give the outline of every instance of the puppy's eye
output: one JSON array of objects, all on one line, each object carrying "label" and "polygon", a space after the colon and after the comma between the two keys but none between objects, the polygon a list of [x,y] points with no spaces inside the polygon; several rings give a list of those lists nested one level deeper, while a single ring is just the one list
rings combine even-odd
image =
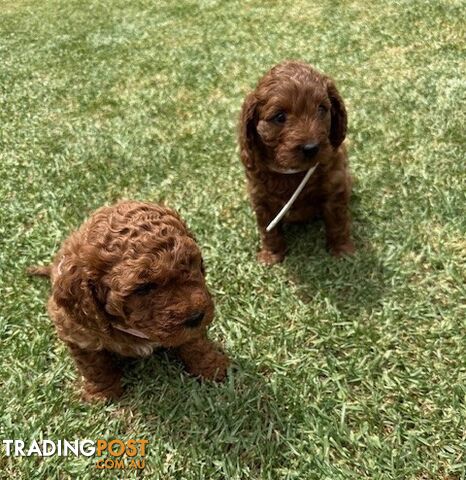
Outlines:
[{"label": "puppy's eye", "polygon": [[133,294],[142,296],[146,295],[155,289],[158,286],[154,283],[145,283],[147,284],[142,284],[137,287],[133,292]]},{"label": "puppy's eye", "polygon": [[328,112],[328,107],[326,105],[322,104],[320,104],[318,108],[318,110],[319,114],[323,115]]},{"label": "puppy's eye", "polygon": [[284,112],[279,112],[271,118],[271,121],[277,124],[281,125],[285,123],[286,121],[286,113]]},{"label": "puppy's eye", "polygon": [[184,325],[189,328],[195,328],[199,326],[201,324],[204,317],[204,312],[195,312],[195,313],[186,320],[185,319]]}]

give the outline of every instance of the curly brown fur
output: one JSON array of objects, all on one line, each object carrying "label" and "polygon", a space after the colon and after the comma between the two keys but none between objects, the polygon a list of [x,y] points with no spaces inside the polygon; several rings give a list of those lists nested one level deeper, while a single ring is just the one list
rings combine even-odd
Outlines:
[{"label": "curly brown fur", "polygon": [[229,361],[207,338],[206,331],[214,316],[214,304],[206,285],[201,253],[194,238],[178,215],[168,208],[149,203],[127,201],[97,210],[86,222],[65,241],[50,267],[40,267],[30,270],[31,274],[51,275],[52,289],[48,304],[49,314],[53,320],[60,339],[66,343],[84,380],[84,395],[85,399],[100,398],[116,398],[122,393],[119,360],[123,357],[140,357],[150,355],[156,347],[165,347],[175,350],[191,374],[208,379],[220,380],[224,378]]},{"label": "curly brown fur", "polygon": [[[336,256],[352,253],[354,248],[350,235],[350,218],[348,206],[351,192],[351,178],[348,168],[346,149],[343,144],[346,135],[347,123],[346,109],[333,81],[306,63],[295,61],[287,61],[272,68],[259,82],[255,90],[248,95],[243,103],[240,121],[239,138],[241,159],[245,167],[250,198],[256,217],[261,238],[261,249],[257,257],[262,263],[273,264],[283,260],[286,249],[282,228],[282,222],[305,222],[318,215],[322,216],[325,223],[327,246],[331,253]],[[317,169],[283,220],[271,232],[266,232],[266,227],[289,199],[303,178],[307,170],[318,163]]]}]

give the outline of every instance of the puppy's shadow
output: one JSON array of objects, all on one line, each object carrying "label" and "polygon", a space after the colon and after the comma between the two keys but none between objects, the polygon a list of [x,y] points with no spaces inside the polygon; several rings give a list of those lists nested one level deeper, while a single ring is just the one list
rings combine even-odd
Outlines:
[{"label": "puppy's shadow", "polygon": [[288,248],[287,256],[283,265],[288,274],[290,279],[296,286],[298,294],[303,301],[312,301],[316,294],[327,298],[329,302],[337,307],[340,312],[355,314],[364,309],[371,309],[379,304],[390,288],[390,280],[393,274],[382,262],[377,256],[367,239],[360,238],[358,229],[353,229],[353,235],[355,239],[356,253],[352,256],[337,258],[331,256],[325,247],[325,233],[323,223],[317,220],[308,224],[287,226],[285,232]]},{"label": "puppy's shadow", "polygon": [[[138,419],[138,427],[143,431],[156,433],[157,449],[171,445],[182,451],[193,451],[192,446],[199,452],[208,452],[220,460],[228,457],[232,465],[239,460],[251,465],[279,456],[283,446],[283,437],[290,427],[289,412],[285,411],[286,406],[279,401],[276,384],[280,382],[270,371],[259,371],[255,363],[247,358],[236,356],[231,351],[234,364],[226,380],[220,384],[201,382],[186,375],[181,366],[166,353],[161,351],[134,366],[126,376],[126,394],[120,405],[127,406]],[[214,458],[204,458],[202,462],[212,462]]]}]

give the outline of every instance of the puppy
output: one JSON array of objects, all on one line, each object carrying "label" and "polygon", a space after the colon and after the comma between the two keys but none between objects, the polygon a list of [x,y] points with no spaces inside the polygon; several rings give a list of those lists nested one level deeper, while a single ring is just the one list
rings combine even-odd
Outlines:
[{"label": "puppy", "polygon": [[206,285],[202,256],[193,236],[179,216],[171,209],[153,204],[134,201],[125,201],[115,205],[99,209],[76,231],[66,240],[50,266],[30,269],[31,274],[51,276],[52,290],[48,305],[48,312],[54,323],[59,337],[67,345],[80,373],[84,378],[84,398],[88,400],[116,398],[122,394],[120,360],[124,357],[142,357],[150,355],[156,347],[167,347],[177,353],[190,374],[207,379],[220,380],[224,378],[229,361],[206,336],[207,327],[214,318],[214,304]]},{"label": "puppy", "polygon": [[[354,248],[350,234],[349,203],[352,183],[348,167],[346,150],[343,144],[347,128],[347,115],[343,101],[332,80],[309,65],[298,61],[287,61],[272,68],[259,82],[255,90],[246,97],[242,107],[239,130],[240,155],[246,171],[249,195],[256,217],[261,239],[261,248],[257,259],[264,264],[274,264],[283,260],[286,250],[282,227],[283,222],[304,222],[321,215],[325,223],[327,247],[334,256],[354,253]],[[315,170],[283,220],[273,229],[266,231],[267,227],[295,191],[309,169],[315,166]]]}]

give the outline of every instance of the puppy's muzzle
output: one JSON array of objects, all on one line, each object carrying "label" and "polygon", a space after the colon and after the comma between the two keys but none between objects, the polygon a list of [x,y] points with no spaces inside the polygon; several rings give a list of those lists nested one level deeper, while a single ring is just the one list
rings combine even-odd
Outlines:
[{"label": "puppy's muzzle", "polygon": [[311,159],[316,156],[319,150],[319,145],[316,143],[308,143],[302,146],[302,151],[306,159]]}]

